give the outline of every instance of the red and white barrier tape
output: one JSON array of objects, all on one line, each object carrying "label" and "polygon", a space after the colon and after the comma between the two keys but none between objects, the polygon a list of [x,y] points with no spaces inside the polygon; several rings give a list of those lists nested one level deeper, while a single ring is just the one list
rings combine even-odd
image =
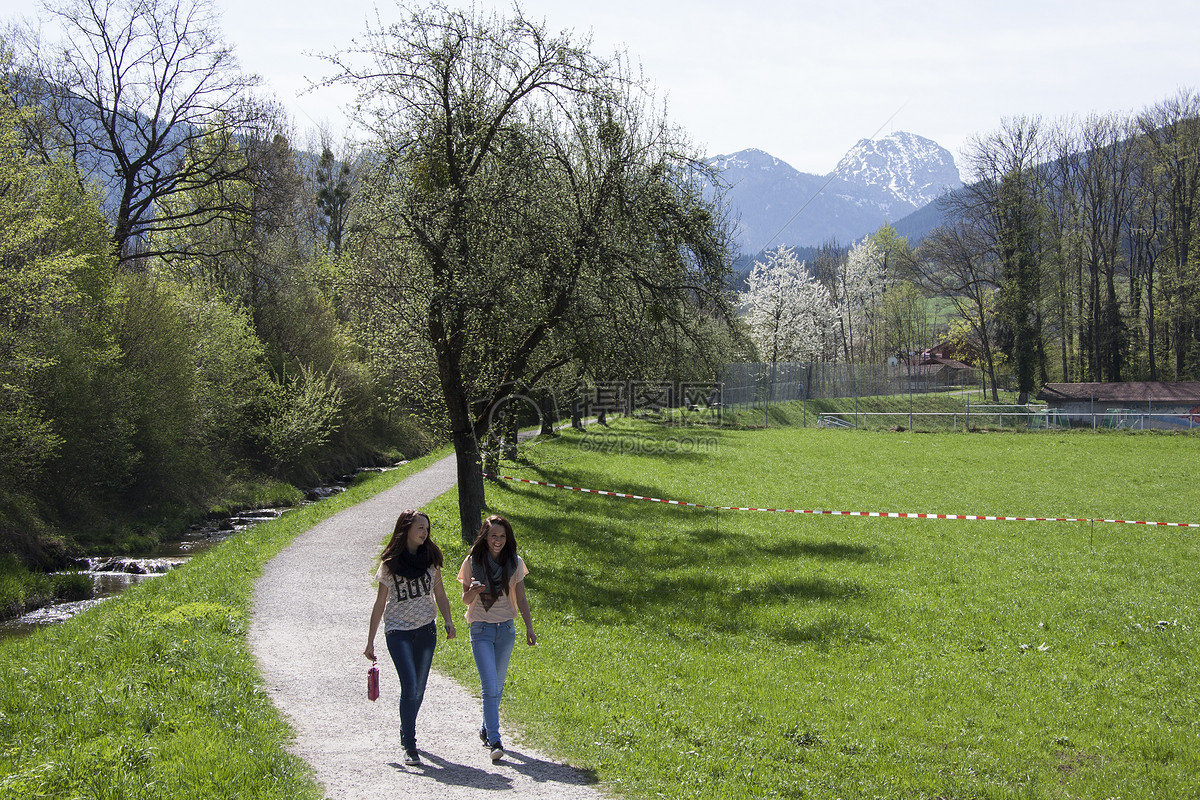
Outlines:
[{"label": "red and white barrier tape", "polygon": [[1008,521],[1109,523],[1174,527],[1200,528],[1200,523],[1159,522],[1115,519],[1029,517],[897,512],[877,512],[743,507],[710,505],[609,491],[569,486],[510,476],[480,473],[485,477],[573,491],[629,499],[634,499],[693,508],[734,511],[748,511],[821,515],[913,519],[977,520],[988,521]]}]

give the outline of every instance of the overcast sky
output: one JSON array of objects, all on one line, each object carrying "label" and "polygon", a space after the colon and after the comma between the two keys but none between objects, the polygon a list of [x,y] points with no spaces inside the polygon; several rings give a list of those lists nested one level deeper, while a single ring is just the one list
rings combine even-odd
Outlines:
[{"label": "overcast sky", "polygon": [[[1195,38],[1200,30],[1200,3],[1184,0],[1062,2],[1058,0],[923,0],[790,0],[524,0],[521,8],[553,29],[592,35],[594,52],[605,54],[622,47],[667,101],[670,115],[708,156],[757,147],[808,173],[826,174],[857,140],[901,129],[935,140],[956,155],[971,136],[996,130],[1005,116],[1037,114],[1049,118],[1112,111],[1137,112],[1185,88],[1200,88],[1200,59]],[[328,67],[311,54],[346,47],[378,8],[385,22],[399,17],[391,0],[215,0],[223,12],[223,30],[247,70],[260,74],[303,129],[324,126],[336,136],[348,129],[343,108],[350,97],[344,91],[324,90],[297,96]],[[6,18],[30,13],[32,2],[0,0]],[[477,0],[480,7],[511,10],[507,0]]]}]

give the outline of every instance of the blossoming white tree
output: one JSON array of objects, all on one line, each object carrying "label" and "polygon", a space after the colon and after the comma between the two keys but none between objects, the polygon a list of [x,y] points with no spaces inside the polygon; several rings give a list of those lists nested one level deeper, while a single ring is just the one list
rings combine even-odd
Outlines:
[{"label": "blossoming white tree", "polygon": [[812,277],[790,248],[782,246],[766,254],[766,262],[756,262],[748,278],[748,288],[741,296],[741,304],[751,329],[751,334],[762,355],[773,364],[781,362],[827,360],[832,354],[832,327],[837,315],[835,305],[827,289]]},{"label": "blossoming white tree", "polygon": [[874,332],[874,316],[888,287],[889,279],[884,252],[871,237],[865,237],[862,241],[852,247],[845,261],[843,270],[837,277],[837,293],[838,319],[841,329],[842,344],[845,360],[850,363],[864,356],[875,355],[869,341]]}]

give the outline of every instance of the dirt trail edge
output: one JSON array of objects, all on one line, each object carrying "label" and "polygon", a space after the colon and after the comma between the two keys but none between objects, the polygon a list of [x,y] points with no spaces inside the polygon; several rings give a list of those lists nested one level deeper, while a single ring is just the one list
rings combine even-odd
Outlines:
[{"label": "dirt trail edge", "polygon": [[[381,698],[373,703],[366,699],[366,660],[362,655],[375,590],[372,567],[382,541],[402,509],[420,507],[454,486],[456,479],[453,455],[407,478],[390,489],[314,526],[268,563],[255,589],[249,639],[269,696],[297,733],[290,750],[310,765],[328,797],[337,800],[377,800],[381,797],[430,798],[486,798],[507,790],[522,798],[602,798],[583,772],[527,748],[509,726],[505,731],[506,757],[493,765],[476,737],[481,713],[477,687],[465,688],[437,671],[437,654],[418,722],[418,745],[425,763],[419,767],[403,767],[398,714],[399,685],[381,630],[376,641],[381,680]],[[440,630],[438,647],[469,647],[461,600],[451,586],[450,594],[460,637],[448,643]],[[519,671],[519,652],[512,667]]]}]

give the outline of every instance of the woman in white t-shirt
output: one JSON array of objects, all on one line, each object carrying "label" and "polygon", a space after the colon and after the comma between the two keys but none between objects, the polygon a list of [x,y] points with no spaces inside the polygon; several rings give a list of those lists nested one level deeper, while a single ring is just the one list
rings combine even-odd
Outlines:
[{"label": "woman in white t-shirt", "polygon": [[481,681],[483,714],[480,738],[489,750],[492,762],[503,757],[499,723],[499,709],[509,661],[515,642],[515,618],[518,612],[522,616],[528,646],[536,645],[536,639],[524,585],[528,569],[516,551],[516,542],[510,522],[500,515],[493,515],[483,522],[479,533],[460,569],[457,577],[463,588],[463,601],[468,604],[466,615],[470,628],[470,643]]},{"label": "woman in white t-shirt", "polygon": [[401,682],[401,694],[399,705],[404,764],[420,765],[415,736],[415,723],[423,698],[437,638],[436,624],[437,610],[441,611],[447,639],[455,639],[455,630],[441,576],[443,553],[430,537],[430,520],[424,513],[409,509],[399,515],[391,538],[381,554],[381,562],[375,577],[378,584],[377,596],[370,618],[368,642],[364,653],[368,659],[375,660],[374,641],[380,622],[384,621],[386,643]]}]

